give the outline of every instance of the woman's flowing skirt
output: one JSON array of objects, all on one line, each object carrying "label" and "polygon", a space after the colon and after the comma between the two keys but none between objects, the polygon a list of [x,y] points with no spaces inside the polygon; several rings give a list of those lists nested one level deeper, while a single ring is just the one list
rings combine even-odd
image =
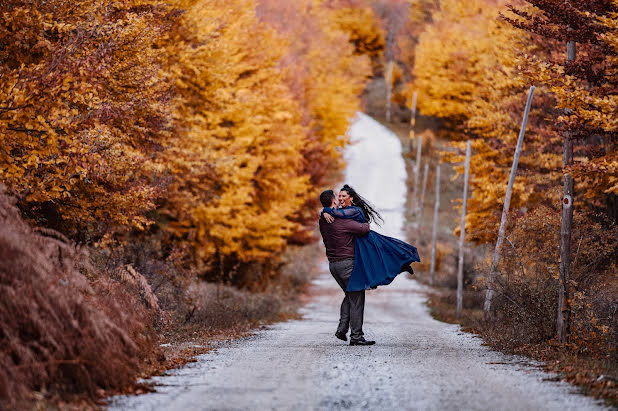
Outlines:
[{"label": "woman's flowing skirt", "polygon": [[346,291],[359,291],[368,289],[377,286],[390,284],[401,271],[402,267],[413,262],[421,262],[416,247],[395,238],[382,235],[374,231],[370,231],[367,236],[359,237],[355,237],[355,261],[354,266]]}]

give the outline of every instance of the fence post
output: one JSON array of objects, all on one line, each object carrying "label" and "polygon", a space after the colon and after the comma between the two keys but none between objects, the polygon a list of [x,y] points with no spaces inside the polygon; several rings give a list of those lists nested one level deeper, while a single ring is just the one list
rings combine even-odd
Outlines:
[{"label": "fence post", "polygon": [[460,227],[459,250],[458,268],[457,277],[457,306],[456,317],[459,318],[462,310],[463,294],[463,277],[464,255],[465,227],[465,221],[467,206],[469,175],[471,151],[471,141],[468,139],[466,150],[464,184],[463,202]]},{"label": "fence post", "polygon": [[422,184],[421,195],[420,201],[417,213],[418,217],[418,226],[416,240],[420,244],[422,233],[423,218],[425,198],[427,182],[428,176],[429,164],[425,163],[424,167]]},{"label": "fence post", "polygon": [[434,278],[436,262],[436,246],[437,238],[438,218],[440,199],[440,165],[438,164],[436,168],[435,200],[434,209],[433,223],[432,238],[431,261],[430,272],[430,284],[433,285],[434,283]]},{"label": "fence post", "polygon": [[410,139],[409,143],[411,152],[414,149],[413,144],[414,146],[415,134],[416,110],[417,102],[417,92],[414,92],[413,95],[411,111],[410,127],[410,131],[409,135]]},{"label": "fence post", "polygon": [[506,192],[496,246],[493,254],[485,300],[484,305],[484,318],[488,320],[491,307],[494,291],[492,287],[497,273],[497,267],[499,260],[500,253],[506,230],[512,192],[514,182],[517,170],[527,124],[533,96],[536,87],[531,86],[529,92],[515,152]]},{"label": "fence post", "polygon": [[416,162],[414,170],[414,177],[413,196],[412,209],[415,218],[415,222],[418,224],[418,217],[416,213],[418,205],[418,197],[420,172],[420,168],[422,152],[422,142],[423,138],[419,135],[417,139],[417,145]]},{"label": "fence post", "polygon": [[391,109],[392,87],[392,82],[393,60],[388,61],[387,69],[385,77],[386,83],[386,122],[390,123],[391,119]]}]

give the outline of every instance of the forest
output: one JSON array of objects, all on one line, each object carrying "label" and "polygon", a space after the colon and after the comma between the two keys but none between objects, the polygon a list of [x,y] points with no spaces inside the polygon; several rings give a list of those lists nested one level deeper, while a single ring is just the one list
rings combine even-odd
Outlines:
[{"label": "forest", "polygon": [[[471,142],[470,191],[465,222],[466,241],[478,247],[469,255],[475,263],[466,268],[467,311],[463,322],[483,335],[493,345],[555,363],[575,383],[589,382],[590,391],[610,395],[614,383],[595,383],[605,373],[616,373],[618,328],[618,197],[617,102],[618,2],[590,0],[575,2],[536,0],[512,2],[475,0],[464,2],[444,0],[414,2],[410,11],[421,25],[412,56],[401,65],[410,70],[411,80],[398,86],[403,99],[417,92],[419,113],[441,120],[436,135],[449,143],[441,159],[454,165],[461,176],[466,142]],[[492,279],[492,253],[497,240],[509,175],[530,86],[536,86],[513,190],[502,255]],[[459,235],[459,224],[455,223],[455,234]],[[492,303],[488,290],[495,296]]]},{"label": "forest", "polygon": [[[394,123],[409,123],[412,95],[418,95],[418,115],[437,124],[434,137],[449,148],[434,154],[462,174],[463,148],[470,139],[472,150],[466,239],[481,257],[467,272],[468,322],[495,345],[514,352],[544,351],[546,358],[573,358],[589,380],[597,369],[616,371],[618,332],[618,0],[520,0],[509,2],[498,0],[88,0],[3,0],[0,6],[0,346],[0,399],[11,405],[70,399],[90,404],[108,393],[135,390],[134,381],[183,360],[162,352],[159,343],[199,333],[204,336],[241,333],[261,323],[293,317],[318,257],[316,227],[318,193],[340,182],[347,129],[356,112],[372,106],[370,87],[386,80]],[[511,202],[506,246],[495,278],[489,278],[488,251],[496,241],[505,191],[528,89],[537,86]],[[564,188],[572,190],[572,229],[566,238],[562,232]],[[595,394],[616,398],[615,379],[593,383]],[[480,319],[486,289],[496,291],[489,318]]]}]

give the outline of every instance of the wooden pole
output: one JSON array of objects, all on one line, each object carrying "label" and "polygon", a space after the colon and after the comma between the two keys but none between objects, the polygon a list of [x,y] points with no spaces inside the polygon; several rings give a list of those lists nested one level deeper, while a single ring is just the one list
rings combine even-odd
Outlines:
[{"label": "wooden pole", "polygon": [[425,163],[423,175],[423,180],[422,184],[421,197],[417,214],[419,215],[418,219],[417,242],[421,242],[422,235],[423,215],[424,209],[425,198],[427,182],[428,177],[429,163]]},{"label": "wooden pole", "polygon": [[417,145],[416,162],[414,170],[414,180],[413,195],[412,210],[415,216],[415,220],[418,226],[418,220],[416,212],[417,211],[418,203],[419,186],[420,170],[422,151],[422,140],[423,140],[422,136],[418,136],[417,140]]},{"label": "wooden pole", "polygon": [[409,133],[410,141],[410,151],[411,151],[415,148],[413,148],[415,137],[415,130],[416,114],[417,96],[417,92],[414,92],[413,95],[411,110],[410,129],[410,135]]},{"label": "wooden pole", "polygon": [[[574,191],[574,178],[569,174],[564,174],[562,212],[560,244],[559,279],[560,280],[557,317],[556,324],[559,343],[564,343],[568,340],[570,321],[569,294],[570,270],[571,232],[572,228]],[[564,143],[563,166],[566,168],[573,164],[573,142],[571,138],[572,134],[570,130],[567,130],[564,135]],[[576,57],[576,43],[573,41],[567,41],[567,65],[575,61]],[[568,31],[573,31],[570,27]]]},{"label": "wooden pole", "polygon": [[431,259],[430,272],[430,284],[433,285],[434,283],[436,260],[436,247],[437,237],[438,219],[440,199],[440,165],[438,164],[436,168],[435,198],[434,211],[433,221],[432,240]]},{"label": "wooden pole", "polygon": [[459,257],[457,279],[457,306],[456,317],[459,318],[462,310],[463,294],[463,279],[464,257],[465,226],[465,220],[467,208],[468,189],[471,152],[471,141],[468,139],[466,150],[464,184],[463,201],[461,219],[460,227],[459,250]]},{"label": "wooden pole", "polygon": [[484,313],[485,319],[488,319],[494,294],[493,285],[497,272],[497,267],[499,260],[501,248],[505,237],[513,186],[517,170],[527,124],[533,96],[536,87],[532,86],[530,88],[518,139],[507,187],[496,245],[494,250],[490,272],[488,286],[486,293],[484,305]]},{"label": "wooden pole", "polygon": [[386,82],[386,122],[390,123],[391,119],[391,109],[392,87],[392,81],[393,61],[389,60],[388,62],[386,74],[385,78]]}]

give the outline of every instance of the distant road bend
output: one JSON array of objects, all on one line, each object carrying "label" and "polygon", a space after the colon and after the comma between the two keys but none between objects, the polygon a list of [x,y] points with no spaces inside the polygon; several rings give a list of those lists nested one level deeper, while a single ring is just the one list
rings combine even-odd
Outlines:
[{"label": "distant road bend", "polygon": [[[342,293],[328,272],[327,264],[322,263],[323,273],[313,283],[315,298],[301,310],[303,319],[276,324],[249,337],[223,344],[218,348],[199,357],[199,361],[171,371],[165,376],[152,378],[158,384],[157,392],[136,396],[121,396],[110,399],[110,410],[330,410],[335,409],[408,410],[589,410],[604,409],[595,400],[575,393],[575,388],[565,383],[543,381],[552,377],[523,359],[495,352],[481,345],[480,339],[460,331],[460,326],[437,322],[427,313],[425,287],[401,274],[392,285],[367,292],[364,330],[367,338],[377,340],[377,345],[368,347],[351,347],[334,337]],[[375,203],[387,221],[381,232],[401,238],[406,194],[405,172],[400,143],[396,136],[369,117],[359,113],[349,132],[355,142],[346,152],[346,182]]]}]

